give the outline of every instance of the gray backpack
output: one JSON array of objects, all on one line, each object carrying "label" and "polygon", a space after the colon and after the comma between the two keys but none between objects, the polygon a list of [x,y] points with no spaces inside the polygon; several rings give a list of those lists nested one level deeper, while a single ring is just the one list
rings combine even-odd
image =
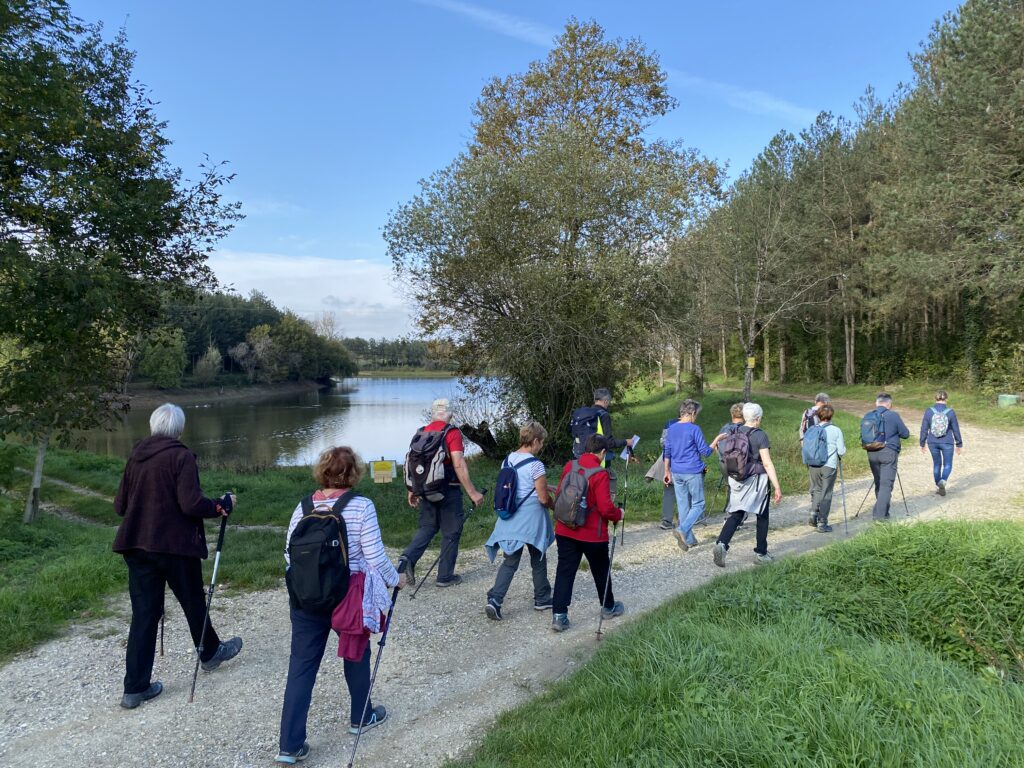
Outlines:
[{"label": "gray backpack", "polygon": [[559,487],[554,506],[554,516],[557,521],[574,530],[585,525],[589,510],[587,506],[587,496],[590,478],[599,472],[606,471],[600,466],[592,468],[583,468],[578,461],[573,461],[569,471],[566,475]]}]

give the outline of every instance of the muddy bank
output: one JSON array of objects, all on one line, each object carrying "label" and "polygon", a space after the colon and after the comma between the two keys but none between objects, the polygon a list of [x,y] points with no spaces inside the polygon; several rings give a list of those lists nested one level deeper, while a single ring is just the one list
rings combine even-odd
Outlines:
[{"label": "muddy bank", "polygon": [[264,384],[239,387],[178,388],[174,389],[129,389],[131,408],[136,409],[154,408],[169,401],[179,405],[196,405],[223,402],[255,401],[274,396],[314,391],[325,387],[320,382],[309,380]]}]

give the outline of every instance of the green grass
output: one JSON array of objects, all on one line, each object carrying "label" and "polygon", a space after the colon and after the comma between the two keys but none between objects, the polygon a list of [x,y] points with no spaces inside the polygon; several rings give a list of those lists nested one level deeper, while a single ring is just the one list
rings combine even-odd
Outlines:
[{"label": "green grass", "polygon": [[1018,766],[1024,747],[1019,721],[1024,709],[1024,690],[1018,681],[1024,671],[1024,599],[1019,588],[1024,571],[1024,527],[1010,523],[917,525],[876,531],[809,556],[717,580],[662,607],[605,641],[589,664],[539,698],[502,715],[471,758],[456,765],[477,768],[529,766],[951,766]]},{"label": "green grass", "polygon": [[[808,401],[807,408],[816,392],[824,391],[834,398],[856,400],[872,403],[879,392],[886,391],[893,395],[895,410],[903,407],[922,410],[934,404],[935,391],[945,389],[949,395],[949,405],[955,409],[960,419],[977,426],[1004,428],[1024,428],[1024,407],[999,408],[996,404],[996,396],[978,392],[940,382],[900,382],[884,385],[825,385],[821,383],[787,383],[754,381],[753,396],[756,401],[759,391],[785,392],[801,396]],[[715,386],[742,390],[742,380],[734,379],[727,380],[712,376],[711,380]],[[919,423],[908,422],[912,436],[916,436]]]}]

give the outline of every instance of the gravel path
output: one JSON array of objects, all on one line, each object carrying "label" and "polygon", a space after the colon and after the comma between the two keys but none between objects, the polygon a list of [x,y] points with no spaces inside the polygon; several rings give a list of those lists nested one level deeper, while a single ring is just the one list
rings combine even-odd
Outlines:
[{"label": "gravel path", "polygon": [[[67,635],[22,655],[0,669],[0,761],[1,765],[64,768],[75,766],[267,766],[276,754],[280,708],[287,665],[289,634],[286,593],[279,589],[250,595],[218,595],[214,602],[214,622],[223,635],[240,634],[246,641],[241,656],[213,673],[201,673],[194,705],[186,703],[194,658],[180,611],[172,607],[167,620],[166,656],[157,659],[154,678],[164,681],[164,694],[133,712],[119,709],[128,612],[127,597],[113,601],[111,616],[72,627]],[[465,584],[444,591],[427,584],[414,602],[401,595],[374,697],[392,712],[391,722],[363,736],[357,765],[434,767],[471,749],[499,713],[532,697],[549,682],[575,670],[596,648],[597,602],[589,574],[581,573],[576,582],[571,631],[558,635],[549,630],[550,614],[532,611],[528,566],[512,584],[501,624],[487,620],[481,607],[496,570],[478,548],[459,555]],[[1018,470],[1021,434],[963,425],[966,453],[956,461],[948,497],[934,495],[929,457],[920,455],[912,441],[903,452],[900,473],[914,519],[1022,517],[1008,502],[1024,493],[1024,476]],[[612,632],[674,596],[707,582],[724,572],[711,564],[711,547],[721,518],[714,518],[698,535],[706,543],[683,555],[671,535],[647,525],[627,527],[625,547],[617,549],[614,577],[616,596],[627,604],[627,616],[604,624]],[[310,766],[347,765],[352,739],[346,732],[348,701],[340,664],[330,644],[309,715]],[[788,496],[773,513],[769,545],[776,556],[794,556],[842,538],[842,509],[838,488],[833,509],[836,533],[824,536],[807,527],[808,496]],[[738,532],[725,572],[753,566],[751,524]],[[867,479],[848,483],[847,504],[851,516],[867,490]],[[851,536],[869,525],[868,505],[864,514],[850,525]],[[891,510],[896,521],[905,521],[900,501]],[[230,539],[223,556],[230,557]]]}]

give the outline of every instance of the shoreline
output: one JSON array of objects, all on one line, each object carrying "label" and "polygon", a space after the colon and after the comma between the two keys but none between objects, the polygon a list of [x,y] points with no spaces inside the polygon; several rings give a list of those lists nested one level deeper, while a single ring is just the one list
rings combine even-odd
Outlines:
[{"label": "shoreline", "polygon": [[238,387],[215,387],[129,390],[131,408],[154,408],[164,403],[172,402],[178,405],[197,405],[233,401],[251,401],[279,395],[292,394],[319,390],[327,387],[312,379],[271,384],[257,384]]}]

